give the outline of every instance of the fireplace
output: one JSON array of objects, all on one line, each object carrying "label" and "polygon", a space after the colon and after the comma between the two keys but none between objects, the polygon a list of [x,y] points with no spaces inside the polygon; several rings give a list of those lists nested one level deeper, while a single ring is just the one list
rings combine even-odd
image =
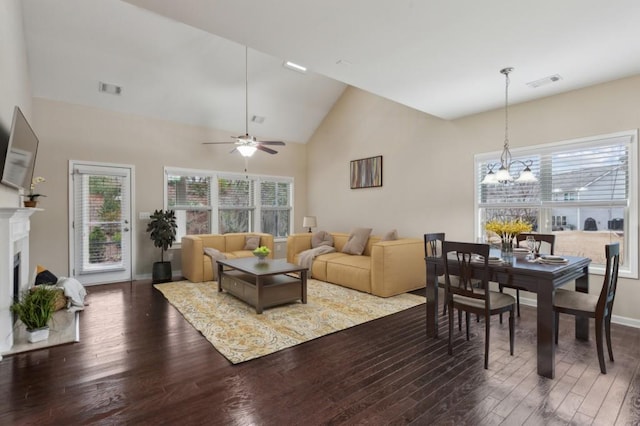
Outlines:
[{"label": "fireplace", "polygon": [[14,323],[10,308],[15,298],[19,297],[20,293],[28,288],[29,246],[30,216],[38,209],[30,209],[14,207],[0,207],[0,354],[11,349],[13,345],[13,331]]}]

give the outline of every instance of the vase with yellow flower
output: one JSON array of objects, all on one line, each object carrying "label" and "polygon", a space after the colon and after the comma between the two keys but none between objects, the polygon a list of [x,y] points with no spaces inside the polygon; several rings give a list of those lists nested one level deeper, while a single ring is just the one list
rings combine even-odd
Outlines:
[{"label": "vase with yellow flower", "polygon": [[507,220],[498,220],[496,219],[488,221],[485,226],[485,229],[498,235],[501,240],[501,253],[503,258],[507,260],[513,256],[513,241],[518,235],[524,232],[530,232],[532,228],[531,224],[518,218],[519,219]]},{"label": "vase with yellow flower", "polygon": [[24,206],[32,208],[36,207],[39,199],[39,197],[46,197],[46,195],[36,192],[36,185],[40,183],[46,182],[45,178],[40,176],[32,179],[32,181],[30,186],[29,193],[23,195],[24,199]]}]

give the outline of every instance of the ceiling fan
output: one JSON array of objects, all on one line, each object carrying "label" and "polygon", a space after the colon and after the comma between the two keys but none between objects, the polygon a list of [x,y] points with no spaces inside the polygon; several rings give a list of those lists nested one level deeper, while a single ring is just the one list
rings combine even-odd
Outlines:
[{"label": "ceiling fan", "polygon": [[277,154],[277,151],[265,145],[276,145],[283,146],[286,144],[281,141],[258,141],[255,136],[249,135],[248,130],[248,47],[245,45],[245,135],[233,136],[231,137],[236,141],[220,142],[205,142],[202,144],[235,144],[236,146],[230,153],[237,151],[244,157],[250,157],[258,150],[260,150],[270,154]]}]

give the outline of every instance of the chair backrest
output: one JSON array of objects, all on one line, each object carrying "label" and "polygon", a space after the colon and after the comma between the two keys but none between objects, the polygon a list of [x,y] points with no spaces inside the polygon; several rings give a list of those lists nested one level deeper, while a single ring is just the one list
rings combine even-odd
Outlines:
[{"label": "chair backrest", "polygon": [[605,246],[605,252],[607,260],[604,280],[602,289],[596,307],[596,316],[601,316],[604,318],[611,316],[617,285],[619,264],[619,243],[613,243]]},{"label": "chair backrest", "polygon": [[[485,302],[485,310],[490,310],[490,301],[488,288],[489,272],[489,267],[488,263],[490,248],[489,244],[483,244],[460,242],[444,241],[442,253],[445,275],[446,294],[451,298],[455,294],[475,299],[483,299]],[[459,277],[455,281],[457,285],[452,285],[451,277]]]},{"label": "chair backrest", "polygon": [[445,239],[445,233],[428,233],[424,235],[424,246],[425,258],[433,257],[434,258],[440,258],[442,253],[442,244]]},{"label": "chair backrest", "polygon": [[526,241],[527,236],[532,236],[538,241],[544,242],[550,245],[550,250],[548,254],[554,255],[554,251],[555,241],[556,237],[555,234],[550,234],[528,233],[522,233],[516,236],[518,247],[522,246],[520,245],[521,241]]}]

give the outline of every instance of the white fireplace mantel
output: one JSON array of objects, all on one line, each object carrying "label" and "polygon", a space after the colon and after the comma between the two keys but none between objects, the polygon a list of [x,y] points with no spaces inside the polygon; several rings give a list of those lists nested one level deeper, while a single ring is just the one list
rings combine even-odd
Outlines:
[{"label": "white fireplace mantel", "polygon": [[13,345],[13,321],[10,308],[14,298],[14,256],[20,252],[19,284],[20,292],[28,288],[29,276],[29,244],[30,216],[37,211],[42,210],[37,208],[0,207],[0,353],[10,350]]}]

